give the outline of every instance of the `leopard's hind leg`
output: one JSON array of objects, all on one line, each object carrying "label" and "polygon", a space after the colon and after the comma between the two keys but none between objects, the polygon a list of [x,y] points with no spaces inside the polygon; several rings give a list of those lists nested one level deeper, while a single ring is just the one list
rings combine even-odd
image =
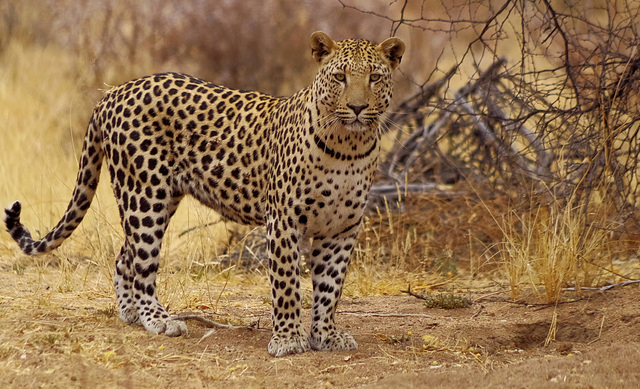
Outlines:
[{"label": "leopard's hind leg", "polygon": [[133,247],[126,239],[116,259],[116,267],[114,277],[114,287],[116,292],[120,316],[123,321],[128,324],[138,323],[140,321],[137,307],[134,301],[133,288],[134,275],[133,266]]},{"label": "leopard's hind leg", "polygon": [[123,204],[121,210],[123,228],[126,236],[125,241],[116,263],[116,272],[114,281],[121,318],[128,323],[140,322],[147,330],[158,334],[163,333],[169,336],[179,336],[187,333],[187,328],[184,322],[173,320],[158,300],[156,284],[156,278],[159,265],[159,258],[162,240],[170,219],[175,211],[182,196],[172,197],[162,195],[158,197],[157,192],[155,198],[149,198],[143,195],[129,194],[117,196],[119,205]]}]

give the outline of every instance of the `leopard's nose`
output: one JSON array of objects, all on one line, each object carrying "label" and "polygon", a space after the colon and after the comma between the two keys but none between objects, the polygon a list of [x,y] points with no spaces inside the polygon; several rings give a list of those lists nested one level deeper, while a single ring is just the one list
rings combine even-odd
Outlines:
[{"label": "leopard's nose", "polygon": [[357,117],[360,113],[360,112],[367,108],[369,105],[370,104],[361,105],[357,105],[347,104],[347,105],[356,115]]}]

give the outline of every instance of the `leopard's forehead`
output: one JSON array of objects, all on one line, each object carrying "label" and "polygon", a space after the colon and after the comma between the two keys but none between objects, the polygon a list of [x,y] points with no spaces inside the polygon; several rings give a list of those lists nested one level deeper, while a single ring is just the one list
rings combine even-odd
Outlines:
[{"label": "leopard's forehead", "polygon": [[376,44],[367,40],[355,39],[347,39],[336,43],[338,47],[337,56],[338,59],[347,59],[351,61],[373,62],[379,60],[378,54],[376,50]]},{"label": "leopard's forehead", "polygon": [[336,42],[337,49],[335,55],[329,63],[332,68],[359,73],[362,72],[370,72],[383,66],[383,62],[381,58],[378,50],[376,50],[377,44],[367,40],[355,39],[349,39]]}]

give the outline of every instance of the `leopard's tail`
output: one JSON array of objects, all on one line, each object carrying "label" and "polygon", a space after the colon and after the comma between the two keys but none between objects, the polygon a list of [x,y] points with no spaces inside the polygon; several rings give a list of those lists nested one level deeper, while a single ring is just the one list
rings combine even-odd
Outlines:
[{"label": "leopard's tail", "polygon": [[91,118],[84,141],[75,188],[73,192],[73,196],[62,218],[54,228],[40,240],[33,240],[29,231],[20,223],[21,203],[17,201],[8,206],[5,210],[4,222],[12,238],[17,242],[24,253],[30,255],[35,255],[48,252],[60,246],[64,240],[70,236],[80,223],[88,210],[96,190],[99,180],[101,166],[104,154],[102,147],[102,141],[98,123],[98,110],[96,109]]}]

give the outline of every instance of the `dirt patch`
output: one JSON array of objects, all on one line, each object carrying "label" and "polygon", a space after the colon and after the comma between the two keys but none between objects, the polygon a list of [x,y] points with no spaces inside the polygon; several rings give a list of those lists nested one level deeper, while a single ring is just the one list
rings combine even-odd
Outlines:
[{"label": "dirt patch", "polygon": [[[0,299],[0,387],[164,387],[176,385],[183,387],[263,387],[267,388],[340,387],[408,388],[413,387],[559,387],[632,387],[640,381],[640,306],[637,302],[638,288],[634,286],[589,294],[556,307],[509,302],[499,293],[479,300],[468,308],[451,310],[429,309],[419,299],[404,295],[344,299],[340,307],[339,324],[354,335],[359,344],[358,351],[334,353],[313,352],[277,359],[268,355],[266,347],[270,337],[269,308],[259,293],[253,293],[251,287],[231,287],[218,314],[205,313],[206,317],[239,325],[244,328],[211,330],[198,322],[189,320],[190,336],[176,338],[152,335],[138,326],[127,326],[116,317],[111,297],[98,293],[39,290],[32,284],[14,281],[9,272],[4,272]],[[548,341],[553,322],[555,326],[555,340]]]}]

